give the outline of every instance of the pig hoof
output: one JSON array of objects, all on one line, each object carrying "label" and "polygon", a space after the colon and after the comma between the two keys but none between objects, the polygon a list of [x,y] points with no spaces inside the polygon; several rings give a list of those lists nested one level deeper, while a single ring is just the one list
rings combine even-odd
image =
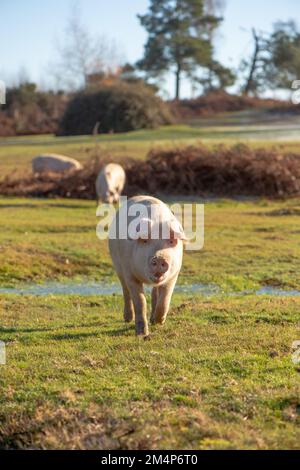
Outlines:
[{"label": "pig hoof", "polygon": [[127,323],[129,323],[133,321],[134,317],[134,316],[132,312],[124,312],[124,321]]},{"label": "pig hoof", "polygon": [[144,341],[150,341],[151,339],[151,337],[149,333],[148,335],[144,336],[143,340],[144,338]]},{"label": "pig hoof", "polygon": [[140,337],[143,336],[141,337],[145,337],[149,335],[149,332],[147,328],[147,330],[143,329],[137,329],[136,331],[136,335]]},{"label": "pig hoof", "polygon": [[129,323],[133,321],[133,318],[129,317],[124,317],[124,319],[125,323]]},{"label": "pig hoof", "polygon": [[166,320],[166,318],[161,318],[163,319],[155,319],[151,320],[151,322],[154,326],[154,324],[158,325],[162,325],[160,326],[164,325],[164,324]]}]

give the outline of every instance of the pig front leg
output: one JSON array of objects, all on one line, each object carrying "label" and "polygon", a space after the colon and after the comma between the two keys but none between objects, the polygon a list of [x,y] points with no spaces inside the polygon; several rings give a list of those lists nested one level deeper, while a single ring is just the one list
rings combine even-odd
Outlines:
[{"label": "pig front leg", "polygon": [[[156,324],[164,324],[168,313],[172,296],[177,279],[178,276],[176,276],[165,284],[159,287],[154,287],[152,293],[152,308],[151,323]],[[153,302],[154,299],[155,305]]]},{"label": "pig front leg", "polygon": [[135,326],[137,335],[141,335],[148,336],[149,334],[147,318],[147,305],[142,283],[138,281],[134,280],[129,280],[131,281],[127,283],[130,294],[133,301],[135,314]]}]

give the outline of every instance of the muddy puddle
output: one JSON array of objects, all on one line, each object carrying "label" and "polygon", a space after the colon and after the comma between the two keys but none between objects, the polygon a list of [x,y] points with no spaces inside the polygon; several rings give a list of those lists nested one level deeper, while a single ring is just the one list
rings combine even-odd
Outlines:
[{"label": "muddy puddle", "polygon": [[[0,294],[34,295],[35,296],[60,295],[78,295],[82,296],[122,294],[121,286],[117,283],[112,283],[90,282],[66,283],[53,282],[42,284],[28,284],[16,287],[0,288]],[[218,286],[205,284],[193,283],[195,284],[177,285],[175,289],[177,293],[200,295],[207,297],[220,294],[227,295]],[[282,296],[300,296],[300,290],[285,290],[267,286],[258,290],[226,293],[228,296],[254,294],[259,295]],[[151,291],[147,286],[146,291]]]}]

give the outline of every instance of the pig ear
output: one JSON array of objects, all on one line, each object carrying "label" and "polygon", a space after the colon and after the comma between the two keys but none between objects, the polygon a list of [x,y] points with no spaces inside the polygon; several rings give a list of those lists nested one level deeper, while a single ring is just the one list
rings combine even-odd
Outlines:
[{"label": "pig ear", "polygon": [[135,240],[137,240],[141,239],[146,240],[151,238],[151,234],[152,222],[150,219],[146,218],[142,218],[136,227],[135,231],[132,235],[131,238]]},{"label": "pig ear", "polygon": [[184,241],[188,241],[188,239],[185,234],[181,224],[176,220],[173,220],[171,223],[170,234],[170,238],[172,239],[176,239]]}]

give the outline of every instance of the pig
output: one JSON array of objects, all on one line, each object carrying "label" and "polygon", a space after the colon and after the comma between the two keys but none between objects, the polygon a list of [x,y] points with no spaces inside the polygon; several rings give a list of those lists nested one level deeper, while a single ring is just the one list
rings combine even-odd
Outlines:
[{"label": "pig", "polygon": [[43,154],[36,157],[32,160],[32,169],[34,173],[62,173],[66,171],[77,171],[82,169],[82,165],[76,160],[62,155],[54,154]]},{"label": "pig", "polygon": [[98,175],[96,182],[96,191],[99,204],[101,201],[110,204],[118,202],[124,187],[126,178],[125,172],[121,165],[115,163],[111,163],[104,166],[104,167]]},{"label": "pig", "polygon": [[[152,307],[150,320],[152,324],[164,324],[166,319],[175,285],[181,268],[183,255],[183,244],[186,238],[181,225],[167,206],[161,200],[148,196],[135,196],[122,205],[111,224],[109,231],[109,248],[112,260],[123,289],[124,305],[124,319],[126,323],[135,320],[135,329],[138,336],[149,337],[149,332],[147,318],[147,306],[143,288],[144,284],[152,285],[151,303]],[[140,216],[136,217],[137,211]]]}]

